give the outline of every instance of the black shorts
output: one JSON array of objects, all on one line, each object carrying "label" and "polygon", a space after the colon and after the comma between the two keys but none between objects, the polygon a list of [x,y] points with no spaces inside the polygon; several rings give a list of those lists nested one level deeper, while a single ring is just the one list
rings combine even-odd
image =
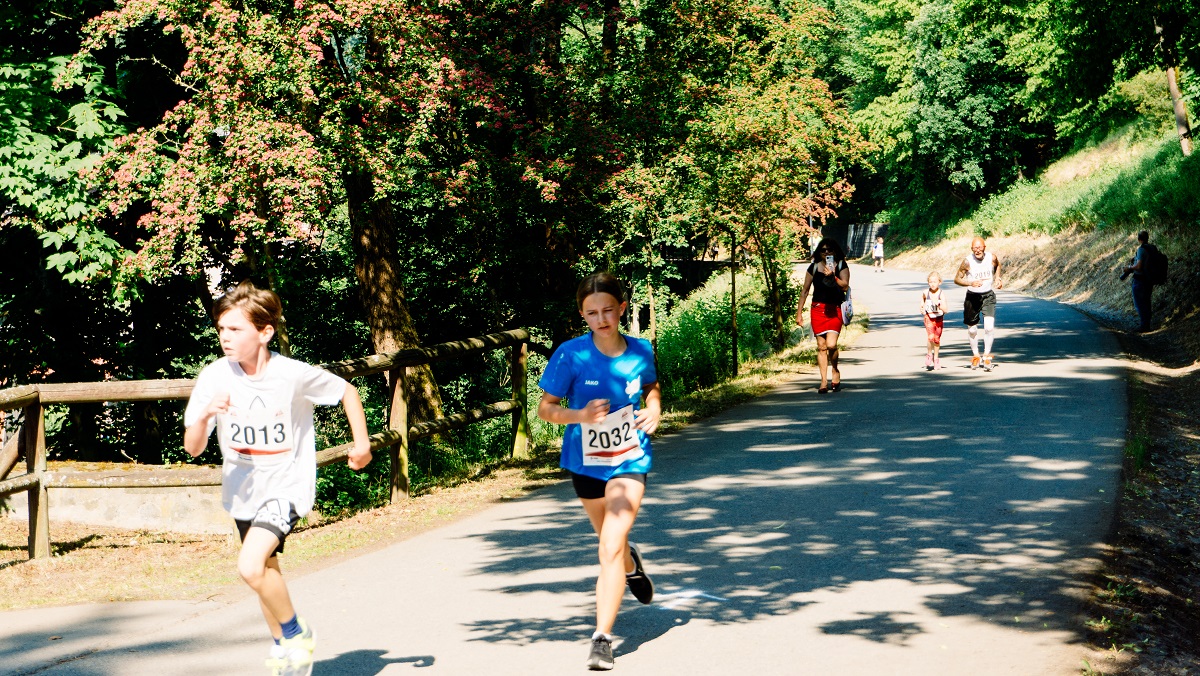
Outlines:
[{"label": "black shorts", "polygon": [[[597,499],[605,497],[607,482],[589,476],[572,473],[572,483],[577,496],[582,499]],[[627,478],[643,484],[647,484],[647,475],[642,473],[617,474],[613,478]]]},{"label": "black shorts", "polygon": [[235,520],[240,538],[243,543],[249,528],[254,527],[262,528],[274,534],[280,541],[274,553],[282,553],[284,549],[284,543],[287,536],[293,530],[300,518],[292,504],[283,500],[272,500],[262,506],[252,520]]},{"label": "black shorts", "polygon": [[973,326],[979,324],[981,316],[995,318],[996,298],[994,291],[990,291],[981,294],[967,291],[964,306],[964,325]]}]

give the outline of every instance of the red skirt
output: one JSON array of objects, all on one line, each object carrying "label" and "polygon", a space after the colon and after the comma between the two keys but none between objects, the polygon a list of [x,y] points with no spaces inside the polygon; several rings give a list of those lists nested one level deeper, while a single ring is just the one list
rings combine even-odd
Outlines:
[{"label": "red skirt", "polygon": [[828,305],[823,303],[812,302],[810,314],[810,321],[814,335],[821,335],[830,332],[841,332],[843,327],[839,304]]}]

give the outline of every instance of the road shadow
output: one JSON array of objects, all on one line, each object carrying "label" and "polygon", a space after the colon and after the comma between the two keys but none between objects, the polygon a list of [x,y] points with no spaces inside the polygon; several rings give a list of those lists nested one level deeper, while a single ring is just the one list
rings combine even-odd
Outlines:
[{"label": "road shadow", "polygon": [[[1081,576],[1098,553],[1112,509],[1120,463],[1123,412],[1096,403],[1123,400],[1123,385],[1110,369],[1083,360],[1111,356],[1097,341],[1081,340],[1073,347],[1063,334],[1089,330],[1059,319],[1081,316],[1066,308],[1041,313],[1038,320],[1020,320],[1026,299],[1008,297],[1005,304],[1014,310],[1004,354],[1025,364],[1069,360],[1052,374],[998,378],[945,378],[919,370],[850,383],[852,390],[820,396],[800,382],[656,442],[656,457],[644,507],[631,539],[639,544],[659,590],[654,605],[641,607],[627,595],[614,631],[626,641],[617,651],[624,655],[693,620],[730,625],[800,613],[817,604],[858,609],[817,623],[825,634],[857,636],[875,643],[904,644],[927,629],[912,619],[919,609],[943,617],[971,617],[1023,631],[1076,631],[1074,612],[1086,588]],[[535,570],[572,569],[595,561],[595,539],[568,487],[539,495],[562,503],[531,530],[517,518],[511,527],[472,535],[500,554],[479,568],[478,574],[501,575]],[[592,578],[559,572],[552,583],[512,585],[496,590],[506,593],[573,592],[580,600],[570,621],[526,616],[471,623],[474,640],[520,644],[579,639],[592,631]],[[883,324],[919,325],[919,319],[879,313]],[[853,349],[843,359],[853,365]]]},{"label": "road shadow", "polygon": [[435,658],[431,655],[388,658],[383,656],[391,651],[383,650],[356,650],[340,654],[335,658],[315,661],[312,674],[324,676],[375,676],[392,664],[409,664],[416,668],[432,667],[435,663]]}]

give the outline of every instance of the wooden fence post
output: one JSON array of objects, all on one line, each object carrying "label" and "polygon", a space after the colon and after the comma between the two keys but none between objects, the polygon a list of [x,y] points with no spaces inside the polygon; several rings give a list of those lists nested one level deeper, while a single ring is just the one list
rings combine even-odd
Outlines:
[{"label": "wooden fence post", "polygon": [[49,505],[45,474],[46,466],[46,452],[44,410],[42,404],[38,402],[25,407],[23,424],[25,459],[29,473],[36,475],[37,483],[28,490],[28,517],[29,521],[28,550],[31,559],[49,558],[51,554],[50,547],[48,510]]},{"label": "wooden fence post", "polygon": [[529,456],[528,396],[527,387],[527,368],[528,342],[522,342],[511,347],[511,356],[512,397],[518,402],[518,408],[513,411],[512,426],[513,436],[512,457],[517,458],[525,458]]},{"label": "wooden fence post", "polygon": [[406,380],[406,367],[401,366],[390,371],[390,380],[392,400],[389,415],[389,428],[399,432],[400,442],[389,447],[391,463],[391,485],[390,502],[409,498],[409,472],[408,439],[409,433],[408,410],[408,392]]}]

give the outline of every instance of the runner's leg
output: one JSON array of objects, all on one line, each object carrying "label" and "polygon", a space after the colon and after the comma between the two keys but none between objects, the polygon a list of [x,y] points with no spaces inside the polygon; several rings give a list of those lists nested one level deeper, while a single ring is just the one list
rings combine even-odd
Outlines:
[{"label": "runner's leg", "polygon": [[828,386],[827,379],[827,374],[829,362],[829,355],[826,336],[830,334],[826,334],[817,335],[816,338],[818,351],[817,356],[820,379],[820,387],[824,388]]},{"label": "runner's leg", "polygon": [[599,538],[598,552],[601,568],[596,587],[596,630],[606,634],[611,634],[626,586],[625,575],[635,569],[628,548],[628,538],[644,495],[645,485],[638,481],[617,476],[608,481],[604,499],[580,499]]},{"label": "runner's leg", "polygon": [[832,371],[831,378],[831,385],[836,385],[840,383],[840,372],[838,367],[839,353],[838,341],[839,333],[831,331],[826,334],[826,344],[828,352],[828,360]]},{"label": "runner's leg", "polygon": [[282,637],[280,623],[292,619],[296,614],[280,569],[278,559],[274,554],[280,539],[273,533],[261,527],[252,527],[247,531],[238,559],[238,571],[242,578],[258,595],[265,619],[273,637]]},{"label": "runner's leg", "polygon": [[995,318],[990,316],[983,317],[984,329],[984,354],[988,355],[992,354],[992,346],[994,338],[994,330]]},{"label": "runner's leg", "polygon": [[978,334],[978,325],[972,325],[968,327],[969,339],[972,353],[974,357],[979,357]]}]

